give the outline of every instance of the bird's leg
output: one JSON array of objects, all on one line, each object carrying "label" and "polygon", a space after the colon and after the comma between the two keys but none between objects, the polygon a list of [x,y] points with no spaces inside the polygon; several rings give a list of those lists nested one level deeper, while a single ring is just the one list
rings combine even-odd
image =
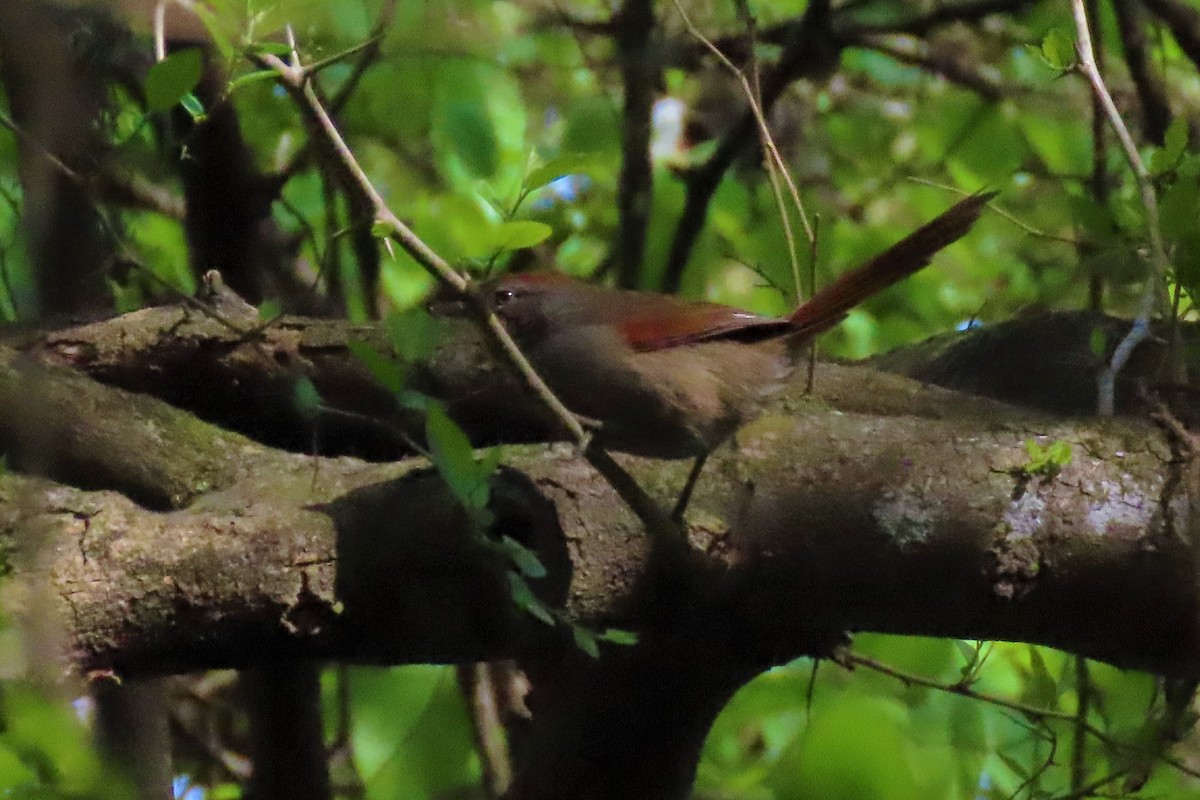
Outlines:
[{"label": "bird's leg", "polygon": [[710,452],[706,451],[695,459],[684,486],[671,514],[672,521],[681,523],[699,477]]}]

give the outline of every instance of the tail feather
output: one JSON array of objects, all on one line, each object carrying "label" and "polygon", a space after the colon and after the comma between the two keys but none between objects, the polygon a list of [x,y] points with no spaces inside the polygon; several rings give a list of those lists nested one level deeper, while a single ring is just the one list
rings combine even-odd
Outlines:
[{"label": "tail feather", "polygon": [[967,233],[978,219],[984,207],[997,193],[991,192],[973,195],[961,201],[936,218],[858,268],[843,275],[796,309],[788,318],[794,332],[815,335],[837,324],[856,305],[926,266],[935,254]]}]

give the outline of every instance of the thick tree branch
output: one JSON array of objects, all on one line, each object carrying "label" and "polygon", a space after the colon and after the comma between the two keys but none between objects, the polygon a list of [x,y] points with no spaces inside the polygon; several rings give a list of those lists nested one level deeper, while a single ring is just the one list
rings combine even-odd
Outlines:
[{"label": "thick tree branch", "polygon": [[[828,368],[817,376],[825,400],[764,417],[739,434],[736,451],[715,456],[693,500],[691,569],[658,563],[637,520],[596,474],[572,457],[514,450],[492,493],[498,529],[534,547],[552,570],[543,592],[580,623],[673,630],[705,626],[718,608],[736,622],[748,654],[763,648],[782,660],[811,649],[813,628],[1038,641],[1128,666],[1183,673],[1200,665],[1200,637],[1185,490],[1155,429],[1137,423],[1063,423],[861,369]],[[67,652],[80,668],[139,673],[238,665],[270,657],[334,657],[357,661],[454,663],[524,653],[548,631],[510,607],[503,564],[475,538],[438,477],[411,464],[370,466],[357,461],[281,455],[226,435],[153,401],[97,386],[113,395],[111,423],[89,434],[98,475],[112,475],[138,429],[152,431],[162,443],[142,452],[146,472],[167,471],[192,448],[228,452],[230,460],[207,479],[219,487],[183,511],[161,514],[140,508],[116,494],[83,492],[8,475],[0,516],[15,545],[39,540],[40,560],[12,557],[17,587],[49,587],[66,629]],[[82,387],[59,371],[10,369],[21,376],[22,404],[0,403],[1,430],[12,431],[18,405],[41,407]],[[1055,476],[1024,474],[1026,440],[1071,442],[1074,459]],[[685,465],[625,459],[623,463],[661,498],[675,493]],[[71,439],[31,437],[68,452]],[[871,414],[856,409],[855,397],[870,398]]]}]

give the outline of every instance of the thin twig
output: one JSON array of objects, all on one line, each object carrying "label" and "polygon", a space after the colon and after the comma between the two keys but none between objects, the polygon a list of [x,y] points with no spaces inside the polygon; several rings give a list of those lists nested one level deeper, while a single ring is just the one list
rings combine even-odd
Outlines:
[{"label": "thin twig", "polygon": [[[724,135],[709,159],[686,173],[686,192],[684,206],[674,234],[662,285],[667,292],[677,289],[696,241],[704,225],[709,205],[724,174],[745,148],[747,140],[756,133],[759,123],[755,110],[749,108]],[[840,46],[831,33],[831,0],[812,0],[800,21],[789,24],[788,40],[773,70],[762,79],[758,115],[764,115],[769,112],[790,82],[803,75],[824,73],[835,66],[840,55]]]},{"label": "thin twig", "polygon": [[1076,719],[1072,731],[1070,774],[1070,785],[1073,793],[1083,790],[1087,764],[1086,753],[1087,718],[1090,712],[1092,695],[1091,681],[1086,657],[1076,655],[1075,660],[1075,679],[1077,700]]},{"label": "thin twig", "polygon": [[[1107,161],[1108,151],[1104,110],[1099,97],[1095,92],[1091,92],[1092,172],[1090,182],[1090,189],[1093,198],[1100,207],[1107,207],[1109,194]],[[1093,265],[1089,277],[1089,310],[1098,311],[1103,310],[1104,278],[1097,266]],[[1088,0],[1087,12],[1094,25],[1099,23],[1099,0]],[[1097,69],[1103,73],[1105,52],[1102,47],[1095,50]],[[1085,251],[1082,246],[1078,250],[1081,256]]]},{"label": "thin twig", "polygon": [[283,85],[307,114],[317,131],[326,137],[342,164],[371,203],[378,224],[387,230],[387,239],[394,241],[442,284],[452,289],[464,302],[489,339],[535,395],[543,402],[581,450],[586,450],[591,437],[578,418],[564,406],[535,371],[472,282],[455,270],[394,214],[362,168],[318,98],[304,69],[297,63],[288,64],[274,54],[260,54],[258,59],[277,73]]},{"label": "thin twig", "polygon": [[1138,152],[1137,147],[1114,102],[1096,64],[1084,0],[1072,0],[1071,4],[1077,32],[1076,52],[1079,60],[1078,68],[1086,77],[1099,100],[1135,175],[1145,211],[1150,240],[1152,272],[1148,279],[1139,304],[1137,316],[1129,332],[1116,348],[1109,364],[1098,378],[1098,411],[1099,416],[1112,417],[1115,412],[1115,379],[1138,344],[1148,336],[1150,331],[1150,318],[1156,309],[1165,305],[1162,295],[1170,265],[1161,235],[1159,214],[1153,181]]},{"label": "thin twig", "polygon": [[[1035,237],[1077,246],[1085,244],[1082,240],[1071,237],[1055,234],[1038,228],[1009,212],[1000,206],[993,200],[986,205],[989,209],[1031,235]],[[947,184],[919,177],[908,177],[910,182],[944,190],[965,197],[973,193]]]},{"label": "thin twig", "polygon": [[[996,695],[975,690],[966,682],[947,684],[931,678],[897,669],[867,656],[851,652],[842,652],[832,660],[848,669],[861,666],[894,678],[907,685],[915,685],[980,701],[1016,712],[1028,718],[1040,721],[1051,720],[1080,724],[1076,714],[1038,707]],[[1128,752],[1142,752],[1142,745],[1135,743],[1126,743],[1112,737],[1089,722],[1083,721],[1081,725],[1088,734],[1110,747]],[[1164,752],[1154,754],[1157,759],[1186,775],[1200,779],[1200,772]]]},{"label": "thin twig", "polygon": [[708,50],[740,84],[757,128],[760,141],[768,156],[767,172],[780,214],[789,253],[797,299],[801,297],[801,286],[795,238],[791,228],[791,223],[778,186],[779,176],[785,181],[810,245],[815,241],[815,235],[796,186],[770,132],[762,107],[760,86],[752,86],[742,70],[738,69],[693,23],[678,0],[673,1],[689,33],[704,45]]}]

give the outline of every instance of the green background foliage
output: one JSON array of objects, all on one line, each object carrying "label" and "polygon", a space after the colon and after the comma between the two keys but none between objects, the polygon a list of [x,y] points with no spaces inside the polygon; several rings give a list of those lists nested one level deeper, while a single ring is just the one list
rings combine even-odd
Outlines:
[{"label": "green background foliage", "polygon": [[[1060,74],[1074,56],[1068,4],[1046,1],[1005,22],[1003,35],[983,38],[958,28],[939,39],[1018,91],[991,101],[874,50],[849,49],[833,79],[793,89],[802,126],[790,163],[819,232],[814,273],[823,284],[946,208],[961,190],[997,189],[1011,219],[992,213],[929,269],[856,311],[820,345],[829,354],[856,357],[957,327],[968,320],[1001,320],[1028,306],[1081,307],[1093,271],[1106,280],[1109,311],[1129,311],[1147,272],[1129,253],[1146,233],[1135,186],[1117,180],[1108,207],[1097,206],[1084,185],[1093,163],[1088,98],[1078,79]],[[356,155],[396,212],[445,258],[481,270],[502,268],[519,248],[536,246],[545,261],[570,274],[590,275],[603,263],[616,230],[622,95],[609,41],[562,25],[540,3],[402,0],[375,62],[338,119]],[[708,798],[1062,798],[1069,791],[1073,722],[1028,714],[873,672],[802,660],[770,671],[743,689],[720,715],[705,746],[695,792]],[[463,705],[449,667],[416,666],[351,671],[348,727],[366,798],[466,797],[481,775]],[[243,129],[264,170],[284,166],[307,141],[292,101],[242,57],[248,50],[278,46],[280,23],[292,24],[304,60],[323,60],[367,40],[382,4],[365,0],[212,0],[212,20]],[[792,306],[794,291],[783,226],[767,181],[759,170],[733,171],[721,184],[683,282],[683,293],[777,315]],[[19,679],[27,656],[13,630],[2,640],[5,677],[0,715],[0,785],[6,798],[119,796],[121,787],[97,760],[67,699]],[[1058,652],[1014,644],[987,645],[860,635],[854,651],[932,682],[975,689],[1067,715],[1079,708],[1075,660]],[[1162,703],[1151,678],[1092,663],[1089,722],[1127,747],[1087,739],[1083,756],[1085,783],[1115,772],[1146,775],[1139,797],[1200,797],[1194,784],[1155,760],[1154,724]],[[1144,148],[1163,189],[1163,229],[1176,254],[1177,280],[1189,291],[1198,283],[1200,164],[1180,123],[1160,150]],[[14,138],[3,132],[0,148],[0,315],[12,321],[32,312],[32,280],[19,225],[23,205]],[[137,261],[182,293],[195,289],[179,224],[154,212],[107,209],[108,224]],[[303,241],[302,256],[319,266],[347,242],[316,171],[304,169],[287,181],[275,217]],[[684,200],[678,169],[702,151],[658,159],[642,283],[656,286]],[[166,181],[147,114],[127,93],[113,90],[111,164]],[[406,254],[385,257],[381,285],[391,309],[411,309],[429,290],[432,280]],[[197,78],[193,50],[156,67],[146,85],[153,111],[184,100]],[[438,411],[430,417],[432,446],[453,451],[458,490],[479,509],[479,468]],[[1169,35],[1153,41],[1155,58],[1173,92],[1193,102],[1200,96],[1198,77]],[[735,3],[690,2],[688,12],[705,31],[739,31]],[[664,87],[685,102],[698,102],[707,88],[703,74],[670,68]],[[762,28],[804,11],[804,0],[748,3]],[[117,307],[135,307],[150,286],[138,277],[110,283]],[[349,58],[321,71],[322,89],[331,96],[353,74]],[[609,2],[577,0],[562,5],[580,20],[607,19]],[[920,4],[873,3],[862,14],[883,20]],[[660,3],[665,31],[684,35],[670,3]],[[326,677],[331,737],[337,715],[332,671]],[[1110,52],[1120,48],[1106,10],[1101,39]],[[1112,175],[1127,171],[1115,150],[1109,157]],[[1081,251],[1065,240],[1077,237],[1093,244]],[[583,176],[567,191],[562,175]]]}]

